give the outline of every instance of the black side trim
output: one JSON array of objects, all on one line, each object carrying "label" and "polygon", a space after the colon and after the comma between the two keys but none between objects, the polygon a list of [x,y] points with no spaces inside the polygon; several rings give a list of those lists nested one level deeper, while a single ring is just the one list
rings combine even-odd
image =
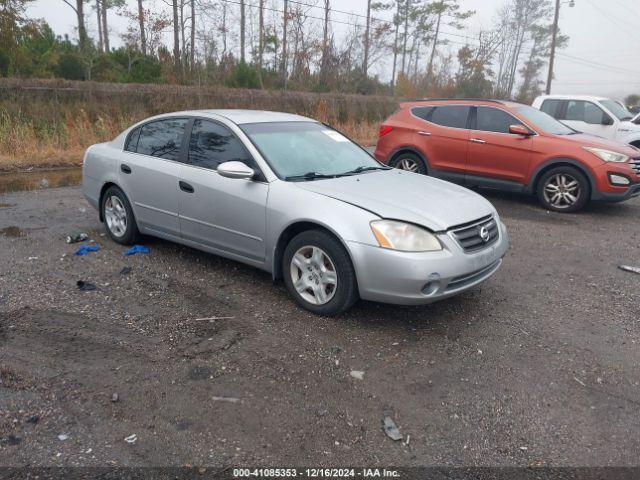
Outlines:
[{"label": "black side trim", "polygon": [[525,192],[527,186],[515,181],[506,180],[483,176],[467,174],[442,170],[433,169],[429,171],[429,175],[436,178],[462,185],[476,186],[481,187],[495,189],[504,191],[520,193]]},{"label": "black side trim", "polygon": [[520,193],[525,191],[526,185],[520,183],[515,181],[494,178],[476,175],[467,174],[465,177],[465,183],[468,185],[472,185],[482,187],[495,189],[512,192]]}]

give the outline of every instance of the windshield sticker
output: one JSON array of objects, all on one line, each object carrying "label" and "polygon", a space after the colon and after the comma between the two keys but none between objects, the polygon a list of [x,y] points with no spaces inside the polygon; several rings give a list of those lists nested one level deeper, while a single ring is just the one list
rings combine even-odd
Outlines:
[{"label": "windshield sticker", "polygon": [[322,130],[322,134],[323,133],[337,142],[348,142],[349,140],[338,132],[330,130]]}]

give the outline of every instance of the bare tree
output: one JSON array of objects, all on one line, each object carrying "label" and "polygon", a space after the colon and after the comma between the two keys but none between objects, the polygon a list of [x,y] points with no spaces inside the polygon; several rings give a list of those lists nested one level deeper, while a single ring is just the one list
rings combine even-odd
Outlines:
[{"label": "bare tree", "polygon": [[258,34],[259,38],[258,47],[258,77],[260,88],[264,88],[262,76],[263,63],[264,47],[264,0],[259,0],[259,25]]},{"label": "bare tree", "polygon": [[100,0],[96,0],[95,7],[96,12],[97,16],[98,36],[98,51],[103,52],[103,37],[101,15],[101,4]]},{"label": "bare tree", "polygon": [[179,7],[178,0],[172,0],[173,18],[173,37],[174,42],[173,49],[174,61],[175,73],[177,77],[180,77],[181,68],[180,49],[180,29],[178,9]]},{"label": "bare tree", "polygon": [[394,16],[393,22],[395,29],[393,48],[393,60],[391,82],[391,88],[393,93],[395,86],[396,70],[397,64],[398,48],[398,44],[399,30],[401,22],[401,0],[396,0],[396,13]]},{"label": "bare tree", "polygon": [[459,0],[439,0],[430,4],[427,8],[428,12],[437,16],[435,32],[432,39],[432,48],[428,65],[427,78],[430,79],[433,74],[433,63],[436,55],[441,29],[442,17],[446,16],[452,20],[447,24],[459,30],[463,29],[464,26],[461,22],[465,20],[475,13],[474,11],[460,11]]},{"label": "bare tree", "polygon": [[283,17],[283,23],[282,46],[281,62],[280,67],[281,75],[284,87],[286,90],[287,66],[287,34],[288,12],[288,1],[284,0]]},{"label": "bare tree", "polygon": [[140,40],[141,50],[144,55],[148,54],[147,53],[147,43],[145,29],[145,18],[143,6],[143,0],[138,0],[138,17],[140,32]]},{"label": "bare tree", "polygon": [[329,51],[328,37],[329,31],[329,16],[331,8],[330,5],[330,0],[324,0],[324,14],[323,29],[322,52],[321,62],[320,69],[320,80],[323,87],[327,86],[326,85],[328,71]]},{"label": "bare tree", "polygon": [[246,20],[245,7],[245,0],[240,0],[240,59],[243,64],[245,61],[245,24]]},{"label": "bare tree", "polygon": [[370,35],[371,9],[371,0],[367,0],[367,7],[366,22],[364,42],[364,57],[362,71],[363,69],[363,74],[366,80],[368,73],[369,53]]},{"label": "bare tree", "polygon": [[79,41],[79,44],[82,50],[88,45],[88,38],[85,25],[84,18],[84,0],[76,0],[75,5],[70,2],[70,0],[61,0],[66,4],[73,9],[76,14],[77,20],[77,25]]},{"label": "bare tree", "polygon": [[193,72],[195,68],[195,52],[196,30],[196,13],[195,0],[191,0],[191,28],[190,37],[191,35],[190,42],[190,66]]}]

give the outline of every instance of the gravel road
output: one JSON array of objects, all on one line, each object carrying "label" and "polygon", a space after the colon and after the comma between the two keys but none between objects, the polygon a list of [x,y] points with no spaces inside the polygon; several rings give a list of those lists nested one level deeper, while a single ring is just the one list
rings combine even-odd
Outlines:
[{"label": "gravel road", "polygon": [[[483,285],[461,296],[426,307],[400,307],[362,302],[342,318],[318,318],[293,305],[282,284],[273,284],[269,275],[249,267],[154,238],[145,239],[150,255],[123,257],[124,248],[106,239],[96,214],[75,187],[0,195],[0,465],[70,466],[187,465],[397,465],[543,465],[566,466],[639,465],[640,459],[640,275],[619,271],[618,264],[640,265],[640,198],[623,204],[593,206],[577,215],[547,213],[529,198],[483,192],[496,206],[510,231],[512,246],[499,273]],[[65,244],[66,234],[86,231],[102,248],[82,258],[73,255],[78,246]],[[395,421],[404,438],[396,443],[382,433],[381,420],[386,413]],[[82,292],[75,286],[78,280],[94,282],[98,290]],[[364,371],[362,379],[351,376],[351,370]],[[119,273],[124,266],[132,267],[128,275]]]}]

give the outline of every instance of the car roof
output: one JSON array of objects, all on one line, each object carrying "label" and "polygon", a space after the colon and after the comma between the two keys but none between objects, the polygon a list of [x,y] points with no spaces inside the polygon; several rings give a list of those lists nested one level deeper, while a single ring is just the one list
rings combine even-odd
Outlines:
[{"label": "car roof", "polygon": [[524,105],[524,104],[516,102],[504,100],[488,99],[462,98],[458,99],[454,98],[437,98],[435,99],[422,99],[405,101],[400,103],[401,108],[406,108],[424,105],[424,106],[437,105],[472,105],[491,106],[500,105],[511,108]]},{"label": "car roof", "polygon": [[214,118],[219,117],[223,117],[236,124],[260,123],[271,122],[298,122],[302,121],[309,122],[316,122],[313,119],[298,115],[281,112],[258,110],[236,109],[205,109],[201,110],[193,110],[168,113],[159,117],[181,115],[208,117]]},{"label": "car roof", "polygon": [[547,99],[570,100],[579,100],[590,101],[594,102],[595,101],[610,100],[609,98],[605,97],[589,95],[575,95],[559,94],[557,95],[543,95],[537,98],[542,100]]}]

